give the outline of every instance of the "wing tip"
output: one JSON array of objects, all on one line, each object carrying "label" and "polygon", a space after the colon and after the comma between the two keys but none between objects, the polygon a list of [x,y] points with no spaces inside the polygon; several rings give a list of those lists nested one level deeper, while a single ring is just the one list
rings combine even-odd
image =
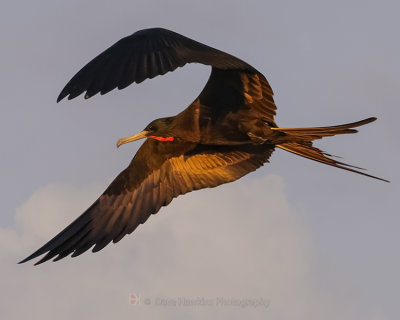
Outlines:
[{"label": "wing tip", "polygon": [[[27,262],[47,252],[34,252],[34,253],[22,260],[17,263],[18,264],[22,264]],[[37,261],[34,265],[40,264],[41,263],[45,261],[42,261],[44,258],[38,262]]]},{"label": "wing tip", "polygon": [[44,253],[44,252],[42,253],[38,253],[37,251],[35,252],[22,260],[18,262],[18,264],[22,264],[27,262],[35,258]]},{"label": "wing tip", "polygon": [[58,103],[62,100],[68,95],[66,93],[65,95],[62,91],[57,98],[57,103]]},{"label": "wing tip", "polygon": [[[78,96],[72,96],[72,95],[68,93],[63,93],[63,92],[57,97],[57,101],[56,102],[58,103],[66,97],[67,97],[68,100],[71,100]],[[86,92],[85,96],[84,94],[84,99],[86,100],[97,94],[99,92],[96,92],[92,94],[90,94]]]},{"label": "wing tip", "polygon": [[31,259],[26,258],[18,262],[16,263],[18,264],[22,264],[30,260]]}]

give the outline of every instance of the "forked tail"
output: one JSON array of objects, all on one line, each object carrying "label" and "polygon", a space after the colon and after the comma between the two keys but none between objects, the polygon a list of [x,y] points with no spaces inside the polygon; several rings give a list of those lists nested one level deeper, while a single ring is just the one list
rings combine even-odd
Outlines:
[{"label": "forked tail", "polygon": [[[323,163],[332,166],[360,174],[366,176],[387,182],[389,181],[357,170],[365,170],[365,169],[353,166],[336,160],[332,158],[333,156],[320,150],[312,145],[312,141],[326,137],[341,134],[355,133],[358,131],[352,128],[361,126],[376,120],[378,118],[369,118],[357,122],[336,126],[305,128],[273,128],[273,130],[279,131],[285,133],[289,139],[289,142],[285,142],[277,145],[276,146],[282,149],[309,159]],[[290,141],[291,135],[293,140],[294,141]]]}]

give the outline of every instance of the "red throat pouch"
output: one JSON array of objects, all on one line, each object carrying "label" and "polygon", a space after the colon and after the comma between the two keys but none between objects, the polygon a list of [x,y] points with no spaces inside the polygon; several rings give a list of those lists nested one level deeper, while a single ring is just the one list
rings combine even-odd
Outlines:
[{"label": "red throat pouch", "polygon": [[162,141],[173,141],[174,139],[174,137],[164,137],[152,136],[148,136],[148,138],[157,139],[155,140]]}]

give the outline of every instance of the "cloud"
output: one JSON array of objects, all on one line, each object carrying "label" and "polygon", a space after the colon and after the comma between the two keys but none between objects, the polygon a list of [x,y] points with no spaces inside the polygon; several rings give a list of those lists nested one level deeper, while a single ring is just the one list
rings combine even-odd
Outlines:
[{"label": "cloud", "polygon": [[[19,265],[15,263],[36,249],[84,210],[98,195],[102,188],[95,185],[84,188],[51,185],[37,190],[16,212],[15,226],[0,230],[1,268],[3,275],[0,286],[7,289],[7,297],[0,302],[2,313],[6,319],[19,318],[66,319],[138,317],[145,319],[163,316],[164,318],[211,317],[218,313],[221,319],[260,317],[268,316],[272,319],[307,319],[313,318],[336,319],[350,319],[354,316],[351,306],[326,315],[326,310],[336,307],[341,301],[329,301],[327,293],[317,289],[312,273],[313,252],[311,239],[297,219],[296,212],[286,200],[283,179],[275,174],[260,178],[255,176],[247,177],[240,182],[213,189],[198,191],[181,197],[152,217],[132,234],[116,245],[110,245],[97,254],[87,253],[75,259],[67,258],[56,263],[48,263],[35,267],[30,264]],[[237,301],[243,299],[261,299],[265,307],[215,306],[220,300]],[[178,302],[181,297],[192,301],[211,300],[214,306],[160,306],[160,301]],[[136,307],[129,304],[129,294],[139,294],[142,304]]]}]

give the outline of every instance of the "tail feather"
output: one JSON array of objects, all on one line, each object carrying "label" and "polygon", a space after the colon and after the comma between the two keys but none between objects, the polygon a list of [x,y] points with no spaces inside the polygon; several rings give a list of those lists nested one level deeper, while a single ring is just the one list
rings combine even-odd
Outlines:
[{"label": "tail feather", "polygon": [[304,140],[309,141],[320,139],[324,137],[332,136],[340,134],[347,134],[359,132],[357,130],[352,128],[361,126],[377,120],[376,116],[356,122],[341,125],[333,126],[320,127],[306,128],[272,128],[272,130],[283,132],[289,135],[295,136]]},{"label": "tail feather", "polygon": [[284,150],[318,162],[342,169],[387,182],[390,182],[388,180],[374,176],[357,170],[366,170],[364,169],[332,159],[333,156],[313,146],[311,141],[318,139],[339,134],[354,133],[358,131],[352,128],[356,127],[375,121],[377,118],[369,118],[364,120],[352,123],[342,125],[326,127],[302,128],[273,128],[276,130],[286,133],[288,139],[292,136],[293,141],[284,142],[276,145],[278,147]]}]

